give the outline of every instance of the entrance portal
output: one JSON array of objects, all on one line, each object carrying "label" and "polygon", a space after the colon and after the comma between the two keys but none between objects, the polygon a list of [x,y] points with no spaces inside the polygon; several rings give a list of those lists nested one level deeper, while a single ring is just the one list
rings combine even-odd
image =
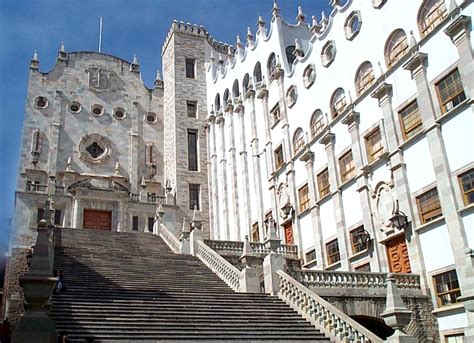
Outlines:
[{"label": "entrance portal", "polygon": [[111,230],[112,226],[112,211],[102,211],[98,210],[84,209],[83,224],[83,228],[86,229],[109,230]]},{"label": "entrance portal", "polygon": [[386,244],[387,252],[389,267],[390,272],[399,273],[411,273],[411,269],[407,247],[404,235],[399,236],[390,240]]}]

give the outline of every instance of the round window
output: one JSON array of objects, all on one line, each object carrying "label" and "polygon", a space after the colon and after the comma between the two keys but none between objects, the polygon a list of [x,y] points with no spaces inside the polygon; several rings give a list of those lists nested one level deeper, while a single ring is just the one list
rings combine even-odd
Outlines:
[{"label": "round window", "polygon": [[92,110],[91,111],[94,116],[101,116],[103,113],[103,107],[100,105],[97,104],[92,106]]},{"label": "round window", "polygon": [[35,99],[35,104],[37,108],[46,108],[48,104],[47,98],[40,96]]},{"label": "round window", "polygon": [[145,118],[148,123],[155,123],[157,121],[157,117],[155,113],[151,112],[149,112],[147,113]]},{"label": "round window", "polygon": [[122,108],[115,108],[114,113],[114,117],[117,119],[124,119],[126,117],[126,113],[124,109]]},{"label": "round window", "polygon": [[77,102],[71,102],[70,106],[69,107],[70,112],[77,113],[79,113],[81,110],[81,105]]}]

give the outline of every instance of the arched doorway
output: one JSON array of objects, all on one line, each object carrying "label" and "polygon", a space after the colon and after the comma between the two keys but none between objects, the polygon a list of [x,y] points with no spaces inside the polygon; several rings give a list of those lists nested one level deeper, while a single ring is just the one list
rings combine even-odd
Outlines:
[{"label": "arched doorway", "polygon": [[367,316],[351,316],[352,320],[353,319],[366,328],[384,340],[389,337],[394,333],[393,329],[386,325],[383,319]]}]

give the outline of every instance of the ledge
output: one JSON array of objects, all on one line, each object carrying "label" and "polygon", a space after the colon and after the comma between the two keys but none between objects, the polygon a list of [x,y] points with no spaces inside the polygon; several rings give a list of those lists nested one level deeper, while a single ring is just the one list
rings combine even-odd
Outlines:
[{"label": "ledge", "polygon": [[401,143],[399,144],[398,149],[403,150],[405,150],[418,142],[425,137],[426,133],[425,128],[424,128],[411,137],[405,140]]},{"label": "ledge", "polygon": [[453,304],[437,308],[432,311],[433,314],[443,314],[447,312],[456,311],[457,311],[462,308],[464,308],[464,303],[460,302]]},{"label": "ledge", "polygon": [[440,115],[435,121],[436,123],[443,124],[462,112],[467,109],[470,105],[474,104],[474,100],[471,98],[467,98],[464,100],[455,107],[448,111]]},{"label": "ledge", "polygon": [[458,213],[462,215],[466,214],[470,214],[470,213],[474,212],[474,203],[467,205],[462,208],[458,210]]},{"label": "ledge", "polygon": [[341,261],[339,261],[337,262],[332,264],[325,267],[324,270],[334,270],[336,268],[341,267]]},{"label": "ledge", "polygon": [[358,175],[355,175],[349,179],[345,181],[340,185],[339,184],[338,190],[342,191],[350,187],[354,183],[356,183],[356,176]]},{"label": "ledge", "polygon": [[419,233],[422,231],[427,231],[434,228],[434,227],[445,223],[445,218],[446,217],[442,216],[432,221],[419,226],[414,229],[415,232]]},{"label": "ledge", "polygon": [[311,210],[316,206],[313,204],[311,205],[307,208],[305,210],[301,211],[298,212],[297,217],[300,218],[306,216],[306,215],[311,213]]},{"label": "ledge", "polygon": [[303,268],[305,268],[309,269],[316,266],[317,264],[317,260],[316,259],[309,261],[302,265]]},{"label": "ledge", "polygon": [[369,253],[369,249],[367,248],[363,250],[348,257],[348,258],[349,261],[353,261],[365,256],[366,255]]}]

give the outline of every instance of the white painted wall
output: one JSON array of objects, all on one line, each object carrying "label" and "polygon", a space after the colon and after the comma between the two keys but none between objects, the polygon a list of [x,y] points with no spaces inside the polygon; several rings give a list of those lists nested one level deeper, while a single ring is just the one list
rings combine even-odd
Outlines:
[{"label": "white painted wall", "polygon": [[345,223],[346,227],[350,227],[355,224],[363,220],[359,192],[357,192],[357,185],[355,184],[342,192],[342,198],[344,210],[345,219]]},{"label": "white painted wall", "polygon": [[468,320],[465,312],[461,312],[463,313],[458,313],[454,314],[448,313],[446,315],[440,314],[436,315],[438,316],[438,320],[439,330],[441,331],[455,329],[464,327],[468,325]]},{"label": "white painted wall", "polygon": [[451,265],[455,263],[449,236],[447,226],[443,224],[423,233],[419,235],[422,251],[425,263],[426,271],[429,272]]},{"label": "white painted wall", "polygon": [[462,219],[467,238],[468,244],[470,248],[474,249],[474,213],[470,213],[470,214],[463,216]]},{"label": "white painted wall", "polygon": [[334,208],[332,200],[330,200],[323,203],[320,208],[321,223],[322,231],[322,236],[323,240],[325,240],[335,235],[336,235],[336,222],[334,214]]},{"label": "white painted wall", "polygon": [[451,170],[454,171],[464,166],[469,163],[474,161],[474,118],[472,109],[468,108],[454,118],[442,125],[442,134],[446,149],[448,159]]},{"label": "white painted wall", "polygon": [[407,166],[407,172],[410,191],[413,193],[419,190],[425,186],[435,181],[435,176],[430,151],[427,140],[428,139],[424,138],[416,144],[405,150],[404,155],[404,160]]},{"label": "white painted wall", "polygon": [[311,214],[312,213],[308,212],[306,214],[300,217],[299,222],[301,229],[301,242],[303,251],[310,248],[313,248],[315,243],[314,241],[313,226],[312,221]]}]

